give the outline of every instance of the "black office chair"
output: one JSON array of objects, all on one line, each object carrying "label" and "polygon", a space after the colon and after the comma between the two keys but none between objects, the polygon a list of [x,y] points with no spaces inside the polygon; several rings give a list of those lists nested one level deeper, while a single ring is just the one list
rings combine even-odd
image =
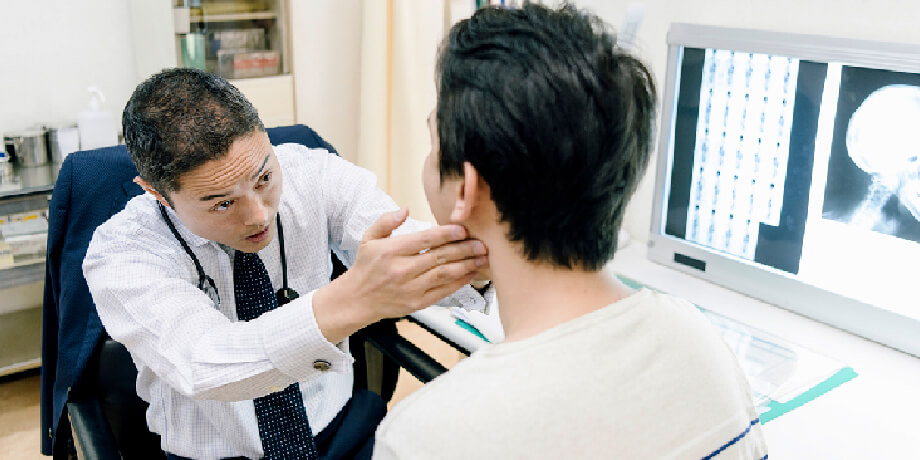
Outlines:
[{"label": "black office chair", "polygon": [[[161,459],[166,457],[161,450],[159,437],[148,430],[145,417],[147,404],[136,395],[135,386],[137,370],[126,348],[105,335],[81,275],[75,278],[73,273],[82,273],[81,265],[94,227],[122,209],[128,198],[143,192],[129,181],[137,174],[124,146],[70,154],[61,170],[63,174],[74,175],[58,182],[53,193],[51,208],[43,328],[42,411],[43,427],[48,426],[48,439],[43,439],[43,453],[61,457],[79,456],[88,459]],[[350,337],[350,346],[355,359],[355,386],[377,392],[386,402],[393,395],[400,366],[425,383],[447,369],[398,334],[393,321],[385,321],[367,327]],[[96,195],[101,192],[80,186],[79,171],[88,169],[85,163],[76,169],[72,162],[98,163],[115,185],[124,184],[126,196],[114,203]],[[307,126],[297,125],[266,130],[274,146],[289,142],[335,150]],[[77,345],[91,349],[85,364],[60,362],[61,347]],[[55,436],[50,428],[55,416],[53,390],[58,390],[66,384],[66,405]],[[84,219],[92,224],[92,228],[75,231],[63,220]],[[333,253],[333,278],[346,271],[344,266]]]}]

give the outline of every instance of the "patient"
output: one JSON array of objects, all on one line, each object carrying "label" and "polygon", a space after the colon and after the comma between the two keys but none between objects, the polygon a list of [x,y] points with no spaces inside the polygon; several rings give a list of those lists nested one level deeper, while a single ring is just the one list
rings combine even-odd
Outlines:
[{"label": "patient", "polygon": [[746,379],[731,352],[697,309],[688,302],[647,289],[631,290],[601,270],[616,250],[616,238],[628,200],[647,164],[652,140],[656,98],[652,77],[644,64],[619,47],[599,19],[567,5],[557,10],[529,4],[518,10],[484,9],[454,26],[440,48],[437,71],[438,105],[429,120],[433,145],[422,175],[430,206],[439,223],[460,223],[489,247],[490,273],[480,274],[494,281],[506,341],[486,346],[395,406],[376,432],[375,458],[501,459],[644,458],[766,458],[767,450]]}]

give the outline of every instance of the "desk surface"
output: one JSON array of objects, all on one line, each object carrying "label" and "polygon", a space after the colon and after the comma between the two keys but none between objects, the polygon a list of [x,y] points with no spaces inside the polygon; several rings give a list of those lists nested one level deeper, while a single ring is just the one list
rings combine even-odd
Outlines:
[{"label": "desk surface", "polygon": [[[617,274],[630,278],[650,287],[684,298],[706,309],[759,329],[794,344],[828,356],[854,368],[859,376],[763,426],[770,447],[770,457],[778,459],[920,459],[920,359],[691,276],[651,262],[646,258],[644,245],[635,242],[620,250],[605,270],[613,276]],[[476,350],[483,342],[468,331],[457,326],[447,310],[431,308],[414,314],[415,319],[469,350]]]},{"label": "desk surface", "polygon": [[606,270],[632,278],[641,283],[686,299],[704,308],[765,331],[787,341],[826,355],[854,368],[860,376],[763,426],[773,459],[920,459],[920,359],[867,340],[860,337],[652,262],[647,259],[644,245],[635,241],[618,252]]}]

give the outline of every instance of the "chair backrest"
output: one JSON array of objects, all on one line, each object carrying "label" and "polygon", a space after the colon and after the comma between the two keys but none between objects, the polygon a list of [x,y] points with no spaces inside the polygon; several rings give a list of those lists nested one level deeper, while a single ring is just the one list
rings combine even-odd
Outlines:
[{"label": "chair backrest", "polygon": [[[42,453],[51,456],[57,434],[70,436],[70,427],[60,430],[64,406],[72,392],[94,392],[98,378],[113,378],[114,385],[102,389],[113,392],[101,397],[130,410],[140,408],[140,422],[147,406],[134,394],[134,380],[137,372],[128,354],[120,344],[104,342],[105,334],[82,274],[82,262],[95,228],[122,209],[129,199],[143,192],[133,181],[137,173],[124,145],[70,154],[62,166],[52,195],[49,216],[48,254],[46,264],[42,348],[41,402],[42,433]],[[334,153],[334,149],[311,129],[302,125],[266,129],[273,145],[299,143],[309,147],[324,148]],[[131,422],[112,424],[113,431],[123,428],[133,430]],[[87,372],[87,364],[97,363],[92,372]],[[134,439],[129,432],[121,437],[129,441]],[[128,419],[137,420],[136,414],[127,413]],[[121,394],[126,387],[128,394]]]}]

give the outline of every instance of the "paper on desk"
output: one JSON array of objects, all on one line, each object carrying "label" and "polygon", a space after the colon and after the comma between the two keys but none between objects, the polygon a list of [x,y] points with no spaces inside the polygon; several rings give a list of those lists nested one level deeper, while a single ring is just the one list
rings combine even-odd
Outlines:
[{"label": "paper on desk", "polygon": [[[757,409],[761,414],[761,422],[765,423],[808,402],[856,376],[856,372],[840,361],[789,342],[759,329],[698,306],[697,307],[719,331],[723,339],[736,356],[750,384]],[[623,275],[617,274],[618,279],[631,287],[638,289],[645,286]]]},{"label": "paper on desk", "polygon": [[464,285],[463,287],[456,291],[450,296],[443,299],[434,305],[446,308],[455,308],[470,311],[487,311],[488,305],[480,293],[468,285]]},{"label": "paper on desk", "polygon": [[484,300],[487,306],[484,311],[472,311],[459,308],[451,308],[451,312],[452,316],[468,324],[473,327],[484,337],[491,343],[498,343],[504,340],[504,334],[499,315],[499,310],[495,293],[494,287],[491,285],[484,295]]},{"label": "paper on desk", "polygon": [[766,406],[771,400],[784,404],[804,391],[832,376],[844,367],[843,363],[818,353],[785,341],[763,331],[746,325],[708,310],[701,309],[702,313],[720,330],[722,337],[739,359],[741,365],[751,384],[753,395],[758,406]]}]

